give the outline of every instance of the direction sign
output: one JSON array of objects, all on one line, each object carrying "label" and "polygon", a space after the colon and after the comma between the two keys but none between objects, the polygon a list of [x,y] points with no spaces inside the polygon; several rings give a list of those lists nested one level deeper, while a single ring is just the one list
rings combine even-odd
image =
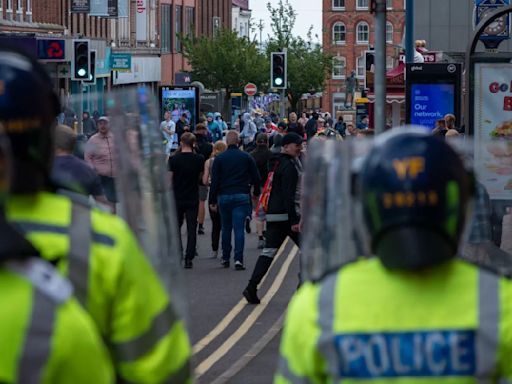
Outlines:
[{"label": "direction sign", "polygon": [[257,92],[257,87],[256,85],[252,83],[249,83],[245,85],[244,89],[244,93],[248,96],[254,96]]}]

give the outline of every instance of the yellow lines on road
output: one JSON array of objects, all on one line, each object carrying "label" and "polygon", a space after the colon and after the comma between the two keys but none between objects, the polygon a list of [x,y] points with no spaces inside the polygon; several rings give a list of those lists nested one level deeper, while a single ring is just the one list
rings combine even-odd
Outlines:
[{"label": "yellow lines on road", "polygon": [[[217,337],[225,330],[247,304],[245,298],[242,298],[220,322],[204,337],[193,345],[193,354],[197,354],[213,341]],[[273,263],[280,257],[286,248],[285,246],[282,246],[275,255]],[[263,284],[268,275],[268,272],[261,281],[260,286]]]},{"label": "yellow lines on road", "polygon": [[[292,262],[299,251],[298,247],[294,245],[280,269],[279,272],[271,286],[263,298],[261,304],[257,305],[243,322],[239,328],[216,350],[207,358],[198,365],[195,370],[197,379],[200,377],[206,372],[226,354],[250,329],[266,308],[271,300],[280,288],[284,280]],[[285,243],[280,249],[286,249]]]}]

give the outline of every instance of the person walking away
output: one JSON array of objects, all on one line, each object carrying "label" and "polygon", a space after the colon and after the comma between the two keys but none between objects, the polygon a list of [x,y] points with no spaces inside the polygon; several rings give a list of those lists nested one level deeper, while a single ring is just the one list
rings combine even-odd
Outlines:
[{"label": "person walking away", "polygon": [[93,168],[99,176],[103,190],[112,212],[116,214],[116,206],[117,200],[115,182],[116,167],[114,163],[114,142],[112,133],[110,131],[108,117],[102,116],[98,121],[98,132],[89,139],[85,148],[84,158]]},{"label": "person walking away", "polygon": [[194,148],[196,141],[195,135],[189,132],[182,134],[179,150],[172,156],[168,159],[168,168],[171,173],[171,179],[175,197],[179,228],[182,227],[184,220],[186,220],[187,230],[187,243],[184,260],[184,267],[188,269],[193,267],[192,261],[195,257],[197,237],[196,233],[199,201],[199,184],[203,170],[204,164],[204,156],[194,153]]},{"label": "person walking away", "polygon": [[190,129],[187,130],[187,126],[189,126],[189,123],[187,119],[187,115],[186,113],[182,113],[179,117],[175,124],[176,125],[177,141],[179,144],[181,141],[181,135],[187,131]]},{"label": "person walking away", "polygon": [[108,201],[105,197],[99,176],[89,164],[73,155],[75,147],[77,134],[71,128],[63,125],[58,125],[55,130],[55,135],[54,144],[55,154],[52,171],[52,179],[58,186],[74,192],[93,197],[99,203],[108,206]]},{"label": "person walking away", "polygon": [[265,121],[262,116],[260,112],[255,112],[254,116],[255,116],[253,121],[256,126],[257,133],[258,132],[263,132],[265,129],[264,124],[265,126]]},{"label": "person walking away", "polygon": [[249,113],[245,112],[243,115],[243,129],[240,134],[240,138],[242,139],[242,143],[245,151],[250,151],[257,131],[256,126],[252,120]]},{"label": "person walking away", "polygon": [[[501,354],[512,345],[512,334],[501,331],[512,326],[512,313],[508,309],[508,298],[512,293],[512,282],[489,269],[485,269],[458,258],[459,245],[474,188],[474,177],[450,145],[422,130],[408,129],[397,128],[381,134],[361,167],[357,194],[361,200],[364,221],[374,257],[357,259],[325,274],[321,280],[305,283],[290,301],[281,341],[279,366],[275,379],[276,384],[295,382],[341,382],[347,383],[366,382],[454,383],[485,382],[494,383],[511,381],[512,369],[507,354]],[[405,204],[388,196],[420,196]],[[322,221],[332,222],[335,217],[322,217]],[[318,258],[329,259],[329,255],[318,253]],[[403,173],[402,164],[412,165]]]},{"label": "person walking away", "polygon": [[234,258],[236,270],[245,270],[243,257],[245,241],[244,224],[245,218],[251,214],[251,202],[250,191],[253,186],[253,197],[257,198],[260,193],[260,179],[256,165],[252,157],[238,148],[239,134],[235,131],[228,131],[226,138],[228,149],[216,157],[213,163],[210,191],[209,203],[212,210],[219,210],[222,224],[222,243],[223,257],[222,264],[224,268],[229,268],[232,247],[231,242],[231,235],[234,231],[235,243]]},{"label": "person walking away", "polygon": [[313,112],[311,116],[311,117],[306,124],[305,129],[308,142],[317,132],[319,115],[315,112]]},{"label": "person walking away", "polygon": [[[198,154],[202,155],[205,161],[209,159],[212,153],[213,145],[209,142],[208,137],[208,131],[204,124],[197,124],[195,129],[196,143],[196,150]],[[204,235],[204,227],[206,204],[207,199],[208,195],[208,185],[200,181],[199,190],[199,195],[198,218],[197,217],[198,225],[198,229],[197,231],[198,235]]]},{"label": "person walking away", "polygon": [[[148,384],[157,381],[173,381],[190,384],[192,378],[190,368],[191,348],[184,323],[159,278],[126,222],[119,217],[87,205],[70,197],[54,193],[50,175],[52,166],[55,117],[60,111],[58,96],[53,92],[51,80],[39,62],[23,51],[8,46],[8,42],[0,40],[0,79],[5,91],[0,97],[0,123],[7,127],[6,132],[11,144],[13,161],[11,194],[7,197],[6,208],[7,221],[18,229],[43,258],[55,265],[73,284],[75,295],[81,305],[90,315],[108,348],[119,381]],[[88,369],[88,376],[83,383],[102,382],[93,378],[102,369],[92,361],[81,357],[74,348],[73,352],[80,360],[80,367]],[[24,122],[26,130],[7,129],[14,123]],[[80,334],[69,329],[65,332],[68,337]],[[49,382],[80,382],[72,379],[53,381]],[[63,373],[67,365],[62,363],[59,368]],[[73,322],[79,322],[75,316]]]},{"label": "person walking away", "polygon": [[[268,142],[268,136],[264,133],[259,133],[256,138],[256,149],[250,153],[254,159],[260,175],[260,186],[262,189],[268,177],[269,169],[269,163],[272,153],[269,149]],[[258,236],[258,249],[263,249],[265,244],[264,234],[265,224],[265,213],[261,207],[256,204],[253,208],[255,209],[254,214],[256,221],[256,229]]]},{"label": "person walking away", "polygon": [[[221,223],[220,214],[217,210],[213,210],[211,206],[209,206],[209,212],[212,223],[211,241],[212,249],[212,258],[217,258],[218,254],[221,230]],[[202,179],[204,185],[208,187],[211,185],[211,177],[213,164],[215,157],[223,152],[227,149],[227,144],[223,141],[217,141],[214,145],[212,155],[205,163],[204,168]]]},{"label": "person walking away", "polygon": [[219,125],[215,120],[214,122],[214,117],[213,113],[208,113],[207,116],[207,127],[213,143],[217,142],[218,140],[222,140],[223,136],[222,128]]},{"label": "person walking away", "polygon": [[165,146],[165,152],[168,156],[178,148],[178,142],[176,130],[176,126],[175,122],[171,118],[171,113],[168,111],[164,111],[164,119],[160,125],[160,129],[166,143]]},{"label": "person walking away", "polygon": [[294,132],[298,134],[302,137],[303,137],[304,133],[304,129],[302,125],[298,122],[297,118],[297,114],[295,112],[291,112],[289,115],[289,120],[287,126],[287,132]]},{"label": "person walking away", "polygon": [[275,169],[273,179],[266,216],[267,223],[266,240],[265,245],[257,261],[248,285],[242,293],[249,304],[259,304],[260,300],[257,295],[257,287],[267,272],[278,249],[288,236],[298,245],[299,241],[300,206],[302,165],[299,158],[302,151],[303,138],[295,133],[288,133],[282,139],[282,152],[270,161],[269,169]]},{"label": "person walking away", "polygon": [[83,112],[82,119],[83,133],[87,136],[88,140],[90,138],[98,132],[97,126],[95,120],[91,118],[89,112]]},{"label": "person walking away", "polygon": [[226,122],[224,121],[220,112],[215,112],[214,114],[214,118],[215,122],[219,125],[223,133],[228,130],[228,127]]},{"label": "person walking away", "polygon": [[341,138],[345,138],[346,134],[346,125],[344,122],[343,116],[340,114],[336,123],[334,126],[334,129],[343,137]]}]

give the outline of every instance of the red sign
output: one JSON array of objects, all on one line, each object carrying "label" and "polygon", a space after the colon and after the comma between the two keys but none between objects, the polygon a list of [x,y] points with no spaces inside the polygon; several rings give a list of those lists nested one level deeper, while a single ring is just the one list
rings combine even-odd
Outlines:
[{"label": "red sign", "polygon": [[38,59],[49,61],[65,61],[65,40],[61,39],[37,39]]},{"label": "red sign", "polygon": [[253,96],[257,93],[257,89],[256,85],[252,83],[249,83],[245,85],[244,89],[244,93],[248,96]]}]

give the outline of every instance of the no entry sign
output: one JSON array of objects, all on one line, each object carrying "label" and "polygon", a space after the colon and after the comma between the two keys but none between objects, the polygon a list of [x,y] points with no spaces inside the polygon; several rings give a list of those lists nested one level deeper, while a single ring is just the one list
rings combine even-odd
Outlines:
[{"label": "no entry sign", "polygon": [[257,93],[257,89],[256,85],[252,83],[249,83],[245,85],[244,89],[244,93],[248,96],[253,96]]}]

